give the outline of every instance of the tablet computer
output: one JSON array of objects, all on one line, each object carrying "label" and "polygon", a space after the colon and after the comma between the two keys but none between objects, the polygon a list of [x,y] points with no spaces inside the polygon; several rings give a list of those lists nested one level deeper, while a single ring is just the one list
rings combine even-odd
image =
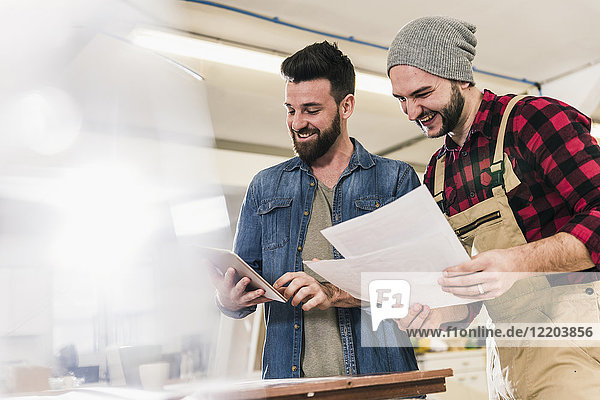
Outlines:
[{"label": "tablet computer", "polygon": [[264,289],[264,297],[281,302],[288,302],[283,295],[282,295],[270,284],[252,268],[246,263],[236,254],[229,250],[224,249],[203,247],[200,252],[214,268],[223,276],[229,267],[234,268],[240,277],[248,277],[251,281],[248,285],[248,290]]}]

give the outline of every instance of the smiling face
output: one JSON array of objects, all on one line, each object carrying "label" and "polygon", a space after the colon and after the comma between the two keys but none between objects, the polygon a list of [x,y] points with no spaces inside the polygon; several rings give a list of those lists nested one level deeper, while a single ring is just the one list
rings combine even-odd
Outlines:
[{"label": "smiling face", "polygon": [[393,89],[393,94],[399,101],[403,111],[411,121],[415,121],[427,136],[431,138],[440,137],[452,132],[456,133],[462,129],[461,122],[465,119],[463,113],[465,99],[462,93],[463,86],[468,87],[469,83],[459,83],[433,75],[418,68],[405,65],[397,65],[390,69],[390,78]]},{"label": "smiling face", "polygon": [[286,85],[284,106],[287,110],[287,125],[292,140],[295,153],[309,165],[327,153],[341,134],[341,126],[339,108],[330,92],[331,86],[329,80],[321,78],[297,83],[287,81]]}]

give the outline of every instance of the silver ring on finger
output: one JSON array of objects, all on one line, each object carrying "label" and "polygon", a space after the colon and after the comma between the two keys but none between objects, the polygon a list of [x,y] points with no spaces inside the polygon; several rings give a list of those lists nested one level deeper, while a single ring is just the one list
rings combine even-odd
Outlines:
[{"label": "silver ring on finger", "polygon": [[478,283],[477,285],[477,289],[478,289],[480,295],[486,294],[485,293],[485,291],[484,291],[482,283]]}]

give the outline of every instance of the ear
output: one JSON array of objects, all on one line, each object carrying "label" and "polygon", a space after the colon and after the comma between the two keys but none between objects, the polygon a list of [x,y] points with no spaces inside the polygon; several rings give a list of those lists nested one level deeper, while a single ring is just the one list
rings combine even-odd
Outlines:
[{"label": "ear", "polygon": [[462,81],[460,82],[459,83],[459,87],[464,90],[468,89],[471,85],[471,83],[470,82]]},{"label": "ear", "polygon": [[345,98],[341,100],[339,108],[340,112],[340,118],[346,120],[352,115],[354,109],[355,103],[355,98],[353,94],[348,94]]}]

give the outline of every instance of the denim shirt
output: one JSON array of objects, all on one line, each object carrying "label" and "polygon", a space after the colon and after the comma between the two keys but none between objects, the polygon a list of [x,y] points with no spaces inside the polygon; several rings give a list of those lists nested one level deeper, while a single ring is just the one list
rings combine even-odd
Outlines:
[{"label": "denim shirt", "polygon": [[[306,163],[296,157],[259,172],[250,183],[242,206],[234,244],[234,251],[271,284],[286,272],[303,271],[302,252],[317,181]],[[355,139],[351,139],[354,144],[354,152],[347,167],[342,173],[335,188],[332,210],[332,221],[333,225],[370,212],[392,201],[419,186],[419,180],[411,166],[403,162],[384,158],[368,153]],[[382,323],[376,333],[360,326],[365,311],[358,308],[338,308],[338,320],[347,375],[408,371],[417,369],[414,353],[407,336],[398,329],[394,323]],[[301,306],[294,307],[287,303],[272,301],[265,304],[266,339],[263,351],[263,378],[287,378],[300,377],[303,315]],[[255,310],[256,306],[234,312],[220,308],[227,315],[234,318],[243,318]],[[343,257],[334,248],[334,259]],[[372,344],[365,347],[361,346],[361,339]],[[365,320],[364,326],[370,327],[370,320]],[[403,347],[396,344],[403,341]],[[374,335],[368,338],[363,335]]]}]

